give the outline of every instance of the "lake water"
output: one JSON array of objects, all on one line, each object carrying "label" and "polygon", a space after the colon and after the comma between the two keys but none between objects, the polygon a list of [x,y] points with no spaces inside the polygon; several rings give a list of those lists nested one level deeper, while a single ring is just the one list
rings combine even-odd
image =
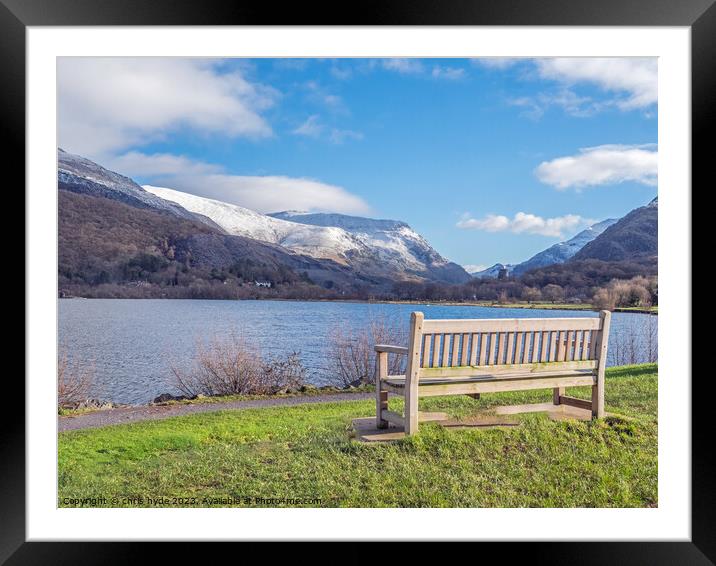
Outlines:
[{"label": "lake water", "polygon": [[[169,368],[169,361],[187,367],[191,364],[198,339],[208,340],[215,336],[237,334],[257,345],[264,355],[282,355],[298,350],[314,384],[326,383],[330,375],[327,359],[331,333],[338,327],[355,328],[367,326],[374,317],[400,318],[407,328],[410,312],[417,310],[424,312],[426,318],[473,318],[596,317],[599,313],[587,311],[537,310],[462,306],[328,302],[178,300],[61,299],[59,303],[59,341],[71,360],[90,365],[94,368],[98,397],[118,403],[143,404],[164,392],[177,393]],[[610,340],[610,365],[627,361],[649,361],[645,346],[643,328],[655,326],[657,317],[643,314],[613,313]],[[627,348],[631,352],[628,360],[622,357]]]}]

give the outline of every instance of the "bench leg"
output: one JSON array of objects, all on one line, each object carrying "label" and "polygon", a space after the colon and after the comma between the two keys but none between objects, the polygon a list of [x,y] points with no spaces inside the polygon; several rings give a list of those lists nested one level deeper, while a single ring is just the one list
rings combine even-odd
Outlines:
[{"label": "bench leg", "polygon": [[406,435],[411,435],[417,433],[418,429],[418,385],[417,382],[405,387],[405,407],[404,411],[405,427],[405,431]]},{"label": "bench leg", "polygon": [[389,422],[383,419],[383,411],[388,410],[388,392],[382,389],[382,381],[387,375],[387,360],[388,354],[384,352],[379,352],[377,356],[376,387],[376,425],[378,429],[383,429],[389,426]]},{"label": "bench leg", "polygon": [[603,380],[601,385],[597,384],[592,387],[592,418],[602,418],[605,416],[604,405],[604,395]]},{"label": "bench leg", "polygon": [[561,404],[560,397],[565,395],[565,388],[561,387],[562,388],[554,388],[553,391],[553,404],[555,405],[559,405]]}]

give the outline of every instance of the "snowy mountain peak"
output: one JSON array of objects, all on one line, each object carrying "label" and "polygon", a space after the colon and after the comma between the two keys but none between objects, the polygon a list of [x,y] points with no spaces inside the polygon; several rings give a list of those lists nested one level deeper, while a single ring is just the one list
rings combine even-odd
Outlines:
[{"label": "snowy mountain peak", "polygon": [[463,269],[441,257],[424,238],[412,230],[406,223],[392,220],[377,220],[338,214],[288,211],[266,215],[235,205],[177,191],[172,189],[146,185],[145,189],[152,194],[176,203],[194,213],[208,217],[229,233],[278,244],[298,253],[318,258],[329,259],[354,267],[360,272],[370,276],[393,279],[409,276],[460,283],[470,278]]},{"label": "snowy mountain peak", "polygon": [[512,272],[515,266],[511,264],[496,263],[492,266],[480,271],[472,272],[469,274],[473,277],[482,279],[483,278],[499,278],[502,271],[506,275],[510,275]]},{"label": "snowy mountain peak", "polygon": [[60,188],[78,193],[96,195],[144,208],[151,208],[164,211],[183,218],[198,220],[195,216],[177,204],[160,198],[146,191],[131,179],[107,169],[84,157],[69,153],[58,147],[58,184]]},{"label": "snowy mountain peak", "polygon": [[580,232],[570,239],[556,244],[542,251],[523,262],[515,266],[513,271],[514,275],[520,275],[528,270],[555,264],[564,263],[572,257],[587,244],[592,241],[605,231],[607,228],[616,223],[618,219],[606,219],[588,227]]}]

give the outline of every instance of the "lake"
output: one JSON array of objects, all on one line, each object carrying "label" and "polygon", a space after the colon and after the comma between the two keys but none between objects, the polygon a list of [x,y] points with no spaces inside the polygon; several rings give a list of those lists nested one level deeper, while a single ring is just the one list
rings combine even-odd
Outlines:
[{"label": "lake", "polygon": [[[59,299],[59,342],[70,360],[93,366],[97,387],[96,396],[117,403],[144,404],[162,393],[177,393],[169,367],[170,362],[186,367],[191,364],[197,341],[234,333],[254,343],[266,355],[283,355],[298,351],[310,374],[310,381],[316,384],[326,383],[331,375],[326,355],[330,346],[330,335],[338,326],[347,329],[367,326],[374,317],[403,320],[407,329],[410,312],[417,310],[424,312],[426,318],[474,318],[597,317],[597,312],[437,305],[349,303],[344,302],[172,300]],[[655,336],[656,316],[631,313],[613,313],[610,338],[609,365],[649,361],[654,355],[653,345],[645,343],[646,328]]]}]

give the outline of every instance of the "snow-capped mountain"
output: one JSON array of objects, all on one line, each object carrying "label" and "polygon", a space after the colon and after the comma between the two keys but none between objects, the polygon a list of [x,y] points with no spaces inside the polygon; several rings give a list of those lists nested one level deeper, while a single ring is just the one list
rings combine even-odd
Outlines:
[{"label": "snow-capped mountain", "polygon": [[108,198],[143,208],[152,208],[169,212],[177,216],[189,219],[197,219],[194,215],[175,203],[164,200],[146,191],[131,179],[109,170],[86,158],[66,152],[58,147],[58,183],[61,189]]},{"label": "snow-capped mountain", "polygon": [[405,223],[388,220],[375,220],[335,214],[312,214],[289,212],[266,215],[235,205],[166,188],[146,185],[145,189],[154,195],[180,205],[190,211],[210,218],[226,232],[280,245],[298,253],[317,258],[330,259],[354,268],[359,272],[373,276],[394,279],[412,275],[432,280],[451,281],[463,281],[470,278],[462,268],[444,259],[418,234]]},{"label": "snow-capped mountain", "polygon": [[273,218],[243,207],[167,188],[145,185],[146,191],[168,202],[176,203],[190,211],[208,217],[230,234],[243,236],[280,245],[302,254],[346,263],[346,253],[360,248],[360,243],[343,230],[335,228],[308,226]]},{"label": "snow-capped mountain", "polygon": [[511,264],[496,263],[492,266],[488,268],[481,271],[471,272],[470,275],[476,278],[498,278],[501,271],[506,269],[507,275],[511,275],[513,270],[515,266]]},{"label": "snow-capped mountain", "polygon": [[386,219],[373,219],[334,213],[311,213],[295,211],[286,211],[269,214],[271,217],[307,225],[339,228],[350,234],[363,246],[370,251],[370,257],[393,269],[424,276],[424,272],[430,272],[432,278],[453,282],[462,282],[470,279],[467,274],[460,266],[445,259],[430,245],[426,239],[416,232],[405,222]]},{"label": "snow-capped mountain", "polygon": [[658,196],[646,205],[633,210],[628,214],[603,231],[599,236],[588,243],[573,256],[573,261],[596,259],[604,261],[634,261],[649,258],[655,259],[658,254]]},{"label": "snow-capped mountain", "polygon": [[580,232],[569,240],[558,243],[542,251],[514,267],[513,274],[517,276],[531,269],[565,262],[572,257],[587,244],[605,231],[610,226],[616,223],[619,219],[606,219],[591,226]]}]

